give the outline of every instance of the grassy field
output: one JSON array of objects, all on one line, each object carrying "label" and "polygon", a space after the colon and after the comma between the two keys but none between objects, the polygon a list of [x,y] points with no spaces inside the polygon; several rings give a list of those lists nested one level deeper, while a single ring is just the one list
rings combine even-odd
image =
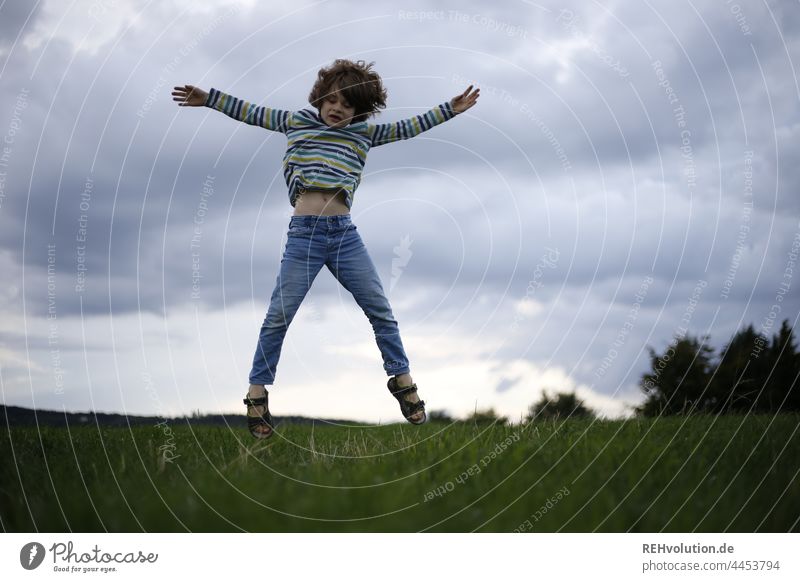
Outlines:
[{"label": "grassy field", "polygon": [[0,443],[0,516],[4,531],[322,531],[480,531],[484,532],[689,531],[797,531],[800,514],[800,415],[771,416],[677,417],[655,420],[597,421],[570,420],[511,426],[429,423],[420,427],[399,424],[373,427],[283,425],[269,441],[254,441],[244,430],[167,424],[129,428],[4,428]]}]

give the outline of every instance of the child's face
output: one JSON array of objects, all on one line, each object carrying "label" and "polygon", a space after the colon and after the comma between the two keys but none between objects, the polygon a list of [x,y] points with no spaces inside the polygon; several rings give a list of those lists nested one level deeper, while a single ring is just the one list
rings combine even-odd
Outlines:
[{"label": "child's face", "polygon": [[320,110],[320,115],[323,121],[331,127],[342,128],[350,124],[352,118],[355,114],[355,108],[350,105],[339,91],[337,87],[333,87],[331,92],[322,102]]}]

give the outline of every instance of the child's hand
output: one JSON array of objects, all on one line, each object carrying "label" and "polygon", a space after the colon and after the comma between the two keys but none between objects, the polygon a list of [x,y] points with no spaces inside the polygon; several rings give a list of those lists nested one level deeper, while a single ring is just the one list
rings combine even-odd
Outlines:
[{"label": "child's hand", "polygon": [[473,85],[470,85],[463,94],[457,96],[450,100],[450,103],[455,113],[461,113],[474,105],[479,97],[479,88],[471,92]]},{"label": "child's hand", "polygon": [[186,85],[182,87],[174,87],[173,96],[173,100],[179,102],[178,106],[191,106],[195,107],[200,106],[204,106],[208,97],[208,93],[197,87],[190,85]]}]

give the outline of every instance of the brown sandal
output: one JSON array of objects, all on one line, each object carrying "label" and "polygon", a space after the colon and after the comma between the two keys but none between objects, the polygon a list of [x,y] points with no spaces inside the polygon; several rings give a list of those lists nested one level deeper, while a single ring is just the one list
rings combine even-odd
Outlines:
[{"label": "brown sandal", "polygon": [[[258,439],[265,439],[271,437],[274,431],[273,422],[268,406],[268,393],[265,388],[265,396],[254,398],[249,396],[249,392],[243,400],[243,403],[247,405],[247,423],[250,434]],[[255,409],[256,406],[263,406],[265,411],[255,416],[250,416],[251,409]],[[266,425],[270,430],[263,432],[256,429]]]},{"label": "brown sandal", "polygon": [[[423,424],[427,419],[427,415],[425,411],[425,404],[423,400],[419,400],[416,402],[410,402],[405,399],[406,394],[417,392],[417,387],[414,382],[409,386],[405,386],[401,387],[397,385],[396,377],[391,377],[387,384],[390,391],[399,402],[403,416],[411,423],[417,425]],[[424,413],[420,420],[412,420],[412,416],[420,411]]]}]

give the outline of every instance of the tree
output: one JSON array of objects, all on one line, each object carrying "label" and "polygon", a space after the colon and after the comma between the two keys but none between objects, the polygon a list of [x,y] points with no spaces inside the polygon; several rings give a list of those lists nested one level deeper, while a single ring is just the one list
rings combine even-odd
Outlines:
[{"label": "tree", "polygon": [[428,420],[434,422],[442,422],[451,423],[455,420],[444,410],[432,410],[428,415]]},{"label": "tree", "polygon": [[758,344],[759,338],[752,325],[748,326],[735,334],[721,352],[709,397],[709,411],[717,413],[749,411],[763,388],[763,381],[768,373],[767,357],[758,358],[758,352],[753,349]]},{"label": "tree", "polygon": [[758,401],[759,409],[763,411],[800,411],[800,388],[797,384],[800,371],[800,355],[796,351],[796,347],[792,329],[788,319],[783,321],[780,330],[774,335],[766,352],[763,395]]},{"label": "tree", "polygon": [[718,362],[712,362],[713,350],[705,344],[707,337],[702,341],[689,337],[677,338],[662,355],[649,348],[652,370],[641,377],[640,386],[646,396],[645,402],[636,409],[637,413],[647,416],[700,412],[714,413],[800,411],[800,388],[796,385],[800,370],[800,359],[792,329],[787,318],[769,341],[750,325],[735,334],[721,351]]},{"label": "tree", "polygon": [[696,338],[688,336],[676,338],[667,348],[663,354],[657,354],[652,347],[648,347],[651,361],[651,372],[643,375],[639,385],[647,397],[644,403],[637,408],[637,412],[645,416],[651,416],[697,412],[707,412],[714,406],[713,395],[709,389],[709,380],[711,376],[713,349],[705,344],[706,337],[701,341]]},{"label": "tree", "polygon": [[550,419],[569,418],[593,418],[596,416],[595,412],[586,406],[583,400],[579,399],[575,392],[567,393],[558,393],[552,399],[545,390],[539,401],[530,406],[528,415],[526,421]]},{"label": "tree", "polygon": [[497,415],[493,408],[481,411],[476,410],[466,419],[468,422],[472,422],[476,424],[484,424],[493,423],[497,425],[504,425],[508,422],[506,417]]}]

